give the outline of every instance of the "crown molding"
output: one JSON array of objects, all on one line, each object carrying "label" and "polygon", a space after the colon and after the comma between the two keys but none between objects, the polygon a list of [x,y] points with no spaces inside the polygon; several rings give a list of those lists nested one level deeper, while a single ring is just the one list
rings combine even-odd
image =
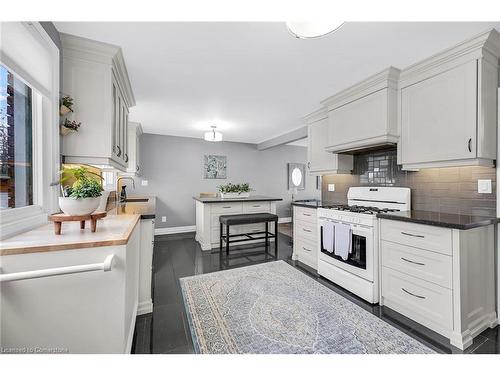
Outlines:
[{"label": "crown molding", "polygon": [[308,124],[313,123],[326,118],[328,117],[328,109],[325,107],[323,107],[303,117],[303,121]]},{"label": "crown molding", "polygon": [[494,28],[468,39],[416,63],[412,64],[401,71],[400,80],[400,88],[413,83],[416,77],[420,79],[433,74],[435,69],[439,68],[442,71],[444,67],[452,68],[470,60],[484,58],[498,66],[498,60],[500,56],[500,34]]},{"label": "crown molding", "polygon": [[123,55],[121,48],[118,46],[81,37],[64,33],[60,33],[63,57],[68,58],[73,58],[81,60],[93,62],[106,65],[113,69],[116,78],[129,107],[135,106],[135,100]]},{"label": "crown molding", "polygon": [[371,76],[360,82],[343,90],[332,96],[322,101],[321,104],[327,107],[331,110],[368,95],[374,92],[387,88],[391,88],[396,89],[400,73],[399,69],[392,66],[384,70]]}]

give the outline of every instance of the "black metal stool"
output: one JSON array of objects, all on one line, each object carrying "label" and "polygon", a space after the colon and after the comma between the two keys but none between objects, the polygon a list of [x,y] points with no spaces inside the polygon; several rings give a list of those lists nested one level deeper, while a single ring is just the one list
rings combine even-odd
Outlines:
[{"label": "black metal stool", "polygon": [[[226,247],[226,255],[229,255],[229,247],[231,243],[243,242],[262,239],[265,239],[265,252],[268,253],[269,239],[274,237],[275,241],[275,256],[277,259],[278,253],[278,216],[270,213],[254,213],[250,214],[223,215],[219,217],[220,227],[220,253],[222,254],[224,240]],[[234,225],[253,224],[256,223],[265,223],[265,230],[258,232],[236,234],[230,235],[230,226]],[[270,222],[275,222],[275,228],[274,233],[270,233],[268,227]],[[223,234],[223,230],[224,224],[226,227],[226,235]],[[245,237],[243,238],[237,238],[239,237]]]}]

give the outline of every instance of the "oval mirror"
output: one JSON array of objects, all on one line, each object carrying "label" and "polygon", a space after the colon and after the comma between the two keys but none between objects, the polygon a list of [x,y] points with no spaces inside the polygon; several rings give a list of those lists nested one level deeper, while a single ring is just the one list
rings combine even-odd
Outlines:
[{"label": "oval mirror", "polygon": [[296,188],[297,187],[300,186],[302,181],[302,173],[300,169],[298,168],[294,168],[292,172],[292,182]]}]

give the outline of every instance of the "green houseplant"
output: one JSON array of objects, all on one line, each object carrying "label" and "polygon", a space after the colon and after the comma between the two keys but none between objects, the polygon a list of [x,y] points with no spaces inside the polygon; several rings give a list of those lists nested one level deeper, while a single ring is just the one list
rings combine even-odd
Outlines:
[{"label": "green houseplant", "polygon": [[[87,215],[95,211],[99,205],[102,189],[101,176],[91,171],[84,167],[78,167],[76,168],[66,168],[62,170],[60,182],[63,196],[59,198],[59,206],[64,213],[70,215]],[[73,181],[71,185],[63,185],[70,180]]]},{"label": "green houseplant", "polygon": [[222,199],[229,198],[249,198],[251,189],[248,183],[235,184],[229,183],[227,184],[218,186],[218,188]]}]

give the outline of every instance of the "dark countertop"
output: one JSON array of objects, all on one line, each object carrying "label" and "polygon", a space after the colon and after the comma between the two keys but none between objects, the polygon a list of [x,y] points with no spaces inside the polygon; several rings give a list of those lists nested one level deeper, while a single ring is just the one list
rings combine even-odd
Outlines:
[{"label": "dark countertop", "polygon": [[293,206],[297,206],[309,208],[321,208],[335,206],[340,204],[338,203],[332,202],[328,202],[324,201],[311,199],[312,200],[300,200],[294,201],[291,203]]},{"label": "dark countertop", "polygon": [[465,230],[498,223],[500,219],[493,217],[477,216],[471,215],[457,214],[443,213],[431,211],[412,210],[410,211],[402,211],[376,214],[378,218],[422,224],[456,229]]},{"label": "dark countertop", "polygon": [[137,214],[141,215],[141,219],[155,219],[156,196],[129,196],[128,199],[148,199],[148,202],[131,202],[117,203],[115,208],[110,211],[111,214],[121,215],[119,214]]},{"label": "dark countertop", "polygon": [[281,201],[284,199],[257,195],[252,195],[248,198],[234,198],[228,199],[230,198],[223,199],[220,197],[208,197],[206,198],[194,197],[192,198],[203,203],[211,203],[234,202],[245,202],[268,201]]}]

